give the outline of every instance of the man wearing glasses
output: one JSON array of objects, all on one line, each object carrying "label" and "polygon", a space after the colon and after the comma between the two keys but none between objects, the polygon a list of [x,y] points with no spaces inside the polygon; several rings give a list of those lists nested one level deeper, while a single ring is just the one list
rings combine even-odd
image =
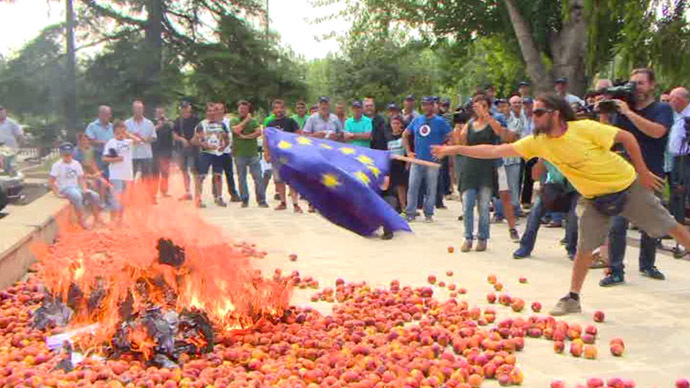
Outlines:
[{"label": "man wearing glasses", "polygon": [[[458,153],[473,158],[495,159],[503,157],[542,158],[556,166],[583,197],[580,204],[579,239],[571,279],[570,292],[557,303],[550,313],[555,316],[581,312],[580,292],[592,260],[592,250],[602,245],[606,237],[611,217],[619,215],[633,222],[651,235],[658,237],[669,234],[687,249],[690,245],[690,232],[675,221],[653,192],[663,188],[663,180],[649,169],[643,158],[638,141],[632,133],[590,120],[577,120],[571,108],[564,99],[551,95],[545,95],[536,99],[533,112],[535,119],[534,134],[511,144],[466,146],[432,146],[432,154],[437,158]],[[621,144],[630,156],[631,164],[610,149],[616,143]]]}]

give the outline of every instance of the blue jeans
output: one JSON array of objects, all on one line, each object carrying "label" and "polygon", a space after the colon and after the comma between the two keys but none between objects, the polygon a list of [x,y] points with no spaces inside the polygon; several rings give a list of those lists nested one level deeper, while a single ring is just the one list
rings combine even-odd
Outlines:
[{"label": "blue jeans", "polygon": [[505,165],[506,172],[509,189],[511,196],[512,203],[514,207],[516,215],[521,215],[522,213],[520,205],[520,183],[522,168],[521,164],[517,164]]},{"label": "blue jeans", "polygon": [[479,217],[478,234],[478,240],[483,241],[488,240],[490,236],[489,213],[489,205],[492,191],[492,187],[482,187],[478,189],[467,189],[462,194],[464,214],[465,239],[469,240],[473,240],[474,236],[474,209],[476,204],[478,208]]},{"label": "blue jeans", "polygon": [[[610,269],[613,275],[624,276],[624,260],[627,241],[627,232],[629,221],[625,218],[621,216],[612,217],[612,223],[609,235],[609,247]],[[656,249],[657,239],[651,237],[641,230],[640,252],[639,259],[639,269],[642,271],[654,267],[655,263]]]},{"label": "blue jeans", "polygon": [[671,192],[669,200],[669,210],[676,220],[680,225],[685,225],[685,206],[687,198],[690,193],[690,155],[685,156],[678,156],[674,157],[672,170],[670,176],[670,184]]},{"label": "blue jeans", "polygon": [[128,181],[120,180],[109,180],[112,186],[111,193],[111,202],[110,206],[111,210],[116,211],[123,211],[122,201],[121,199],[124,192],[127,190],[129,183]]},{"label": "blue jeans", "polygon": [[[539,228],[540,228],[540,221],[547,212],[540,197],[537,199],[528,216],[527,223],[520,242],[520,252],[526,255],[530,255],[534,248]],[[578,220],[576,210],[578,199],[574,198],[569,212],[567,216],[568,220],[565,233],[566,245],[566,249],[568,253],[574,255],[576,251],[578,236]]]},{"label": "blue jeans", "polygon": [[66,197],[80,215],[84,213],[84,211],[87,206],[93,207],[100,206],[100,199],[99,195],[95,192],[91,190],[87,190],[85,191],[78,187],[71,186],[73,187],[66,187],[59,192]]},{"label": "blue jeans", "polygon": [[425,184],[426,196],[424,200],[424,212],[425,216],[429,217],[433,216],[436,199],[437,185],[439,173],[439,169],[430,167],[413,164],[410,168],[409,185],[407,196],[408,205],[407,203],[406,216],[414,219],[416,211],[418,199],[418,195],[420,191],[423,178]]},{"label": "blue jeans", "polygon": [[249,203],[249,195],[247,177],[248,171],[251,175],[254,182],[255,194],[257,198],[257,202],[260,204],[265,203],[265,192],[263,188],[261,166],[259,156],[251,156],[253,157],[239,156],[235,156],[235,162],[238,174],[238,179],[240,194],[240,198],[243,203]]}]

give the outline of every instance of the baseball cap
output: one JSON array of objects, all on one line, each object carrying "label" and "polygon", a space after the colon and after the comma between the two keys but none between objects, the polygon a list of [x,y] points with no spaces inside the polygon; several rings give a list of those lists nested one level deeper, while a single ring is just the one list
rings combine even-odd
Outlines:
[{"label": "baseball cap", "polygon": [[523,104],[528,104],[530,105],[534,103],[533,99],[528,97],[529,98],[523,98]]},{"label": "baseball cap", "polygon": [[330,101],[328,97],[324,96],[323,96],[319,98],[319,103],[329,103]]},{"label": "baseball cap", "polygon": [[431,104],[435,102],[435,101],[434,97],[430,96],[426,96],[422,98],[422,104]]},{"label": "baseball cap", "polygon": [[554,83],[558,84],[561,83],[568,83],[568,79],[565,77],[559,77],[561,78],[556,78],[554,81]]},{"label": "baseball cap", "polygon": [[354,100],[356,101],[353,101],[352,106],[354,108],[362,108],[363,106],[362,102],[358,100]]},{"label": "baseball cap", "polygon": [[409,95],[404,98],[405,101],[415,101],[415,96],[412,94]]},{"label": "baseball cap", "polygon": [[69,142],[65,142],[65,143],[60,144],[59,149],[60,154],[72,154],[74,150],[74,146],[70,143]]},{"label": "baseball cap", "polygon": [[394,103],[391,103],[387,105],[387,109],[390,110],[398,110],[399,112],[400,108]]},{"label": "baseball cap", "polygon": [[529,86],[529,83],[525,81],[521,81],[518,85],[518,87],[527,86]]}]

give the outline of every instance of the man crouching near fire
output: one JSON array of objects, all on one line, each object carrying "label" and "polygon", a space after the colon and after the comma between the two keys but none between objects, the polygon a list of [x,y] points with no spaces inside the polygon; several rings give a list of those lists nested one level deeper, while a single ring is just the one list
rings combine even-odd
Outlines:
[{"label": "man crouching near fire", "polygon": [[[527,160],[538,157],[546,160],[556,166],[583,197],[578,205],[579,225],[579,239],[571,279],[570,292],[557,303],[550,313],[555,316],[581,312],[580,292],[591,262],[593,250],[603,244],[609,230],[610,218],[617,215],[624,217],[652,236],[660,237],[668,233],[687,249],[690,245],[690,233],[673,219],[654,194],[663,187],[663,180],[648,169],[642,157],[639,145],[632,133],[590,120],[576,120],[572,110],[564,99],[551,95],[545,95],[536,99],[533,109],[534,123],[534,134],[511,144],[466,146],[438,146],[433,148],[432,153],[437,158],[457,154],[478,158],[492,159],[519,156]],[[631,157],[632,165],[610,149],[616,143],[621,143]]]}]

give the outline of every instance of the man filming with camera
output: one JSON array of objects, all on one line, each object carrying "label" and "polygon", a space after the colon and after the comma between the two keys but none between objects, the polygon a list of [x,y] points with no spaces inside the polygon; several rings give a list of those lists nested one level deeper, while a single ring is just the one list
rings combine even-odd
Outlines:
[{"label": "man filming with camera", "polygon": [[[630,81],[635,86],[629,85],[625,86],[635,90],[626,98],[620,98],[616,93],[612,93],[616,107],[616,116],[612,124],[633,134],[640,146],[643,159],[649,171],[660,178],[664,176],[664,154],[668,139],[668,134],[673,122],[673,113],[671,107],[667,104],[656,101],[654,94],[655,86],[655,74],[651,69],[641,68],[632,71]],[[623,262],[626,248],[628,220],[621,216],[615,216],[612,221],[609,238],[610,273],[599,282],[602,287],[612,286],[624,283],[624,266]],[[655,262],[657,239],[652,238],[645,232],[641,230],[639,269],[642,275],[653,279],[664,280],[665,276],[655,267]],[[600,108],[604,102],[599,103]]]},{"label": "man filming with camera", "polygon": [[669,136],[669,151],[673,157],[673,165],[671,173],[671,194],[669,207],[671,212],[679,223],[685,224],[685,204],[688,193],[688,188],[690,181],[690,94],[686,88],[679,87],[672,90],[669,95],[669,103],[676,113],[674,125]]}]

